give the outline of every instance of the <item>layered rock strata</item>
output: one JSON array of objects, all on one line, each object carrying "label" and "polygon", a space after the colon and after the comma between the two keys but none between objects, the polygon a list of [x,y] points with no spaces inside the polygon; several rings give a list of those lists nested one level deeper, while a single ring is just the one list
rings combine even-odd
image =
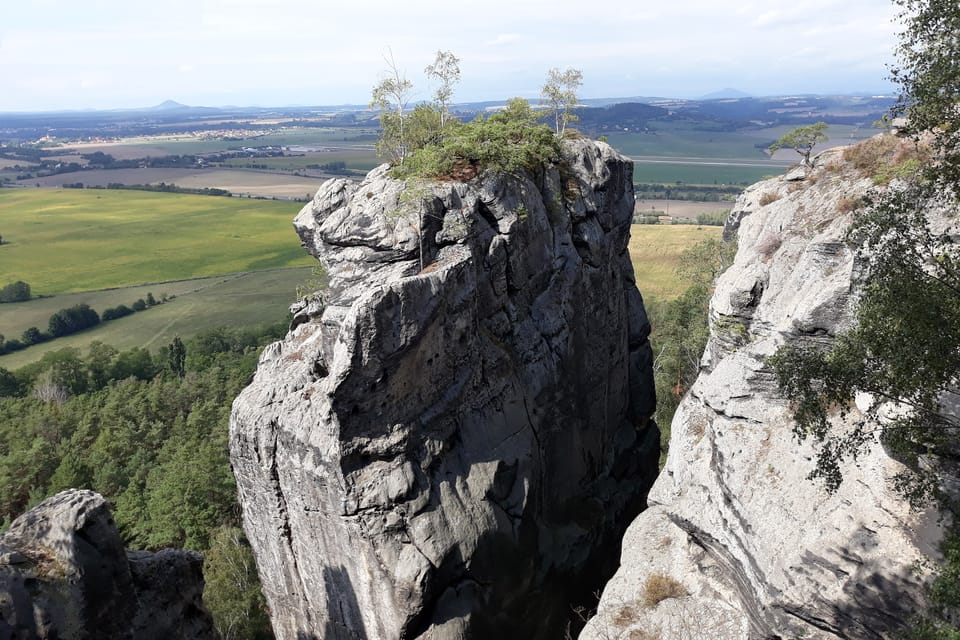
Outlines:
[{"label": "layered rock strata", "polygon": [[597,615],[580,636],[583,640],[658,637],[666,639],[888,638],[919,606],[923,576],[941,533],[934,513],[914,513],[892,487],[891,479],[901,468],[876,442],[854,463],[843,467],[844,481],[834,495],[807,477],[816,462],[813,444],[795,439],[790,410],[764,360],[784,344],[826,344],[849,324],[856,290],[855,256],[844,240],[852,206],[873,184],[844,161],[841,149],[820,154],[814,167],[758,183],[742,193],[731,214],[729,233],[740,239],[735,262],[718,280],[710,308],[711,335],[701,363],[702,372],[673,419],[668,460],[649,497],[650,506],[631,526],[623,540],[622,567],[604,591]]},{"label": "layered rock strata", "polygon": [[304,245],[329,271],[329,291],[298,306],[288,337],[264,350],[254,381],[235,401],[231,423],[231,454],[245,520],[278,639],[562,637],[574,603],[587,597],[615,568],[619,536],[641,507],[657,468],[658,431],[650,418],[654,404],[648,324],[627,251],[633,206],[632,163],[601,142],[565,142],[564,162],[531,176],[487,172],[467,183],[393,180],[383,165],[358,185],[343,179],[326,182],[293,223]]},{"label": "layered rock strata", "polygon": [[69,490],[55,495],[15,520],[0,540],[0,638],[55,640],[130,640],[212,640],[216,637],[210,617],[202,605],[203,584],[201,555],[193,552],[166,550],[157,553],[125,551],[108,506],[100,495],[87,490]]}]

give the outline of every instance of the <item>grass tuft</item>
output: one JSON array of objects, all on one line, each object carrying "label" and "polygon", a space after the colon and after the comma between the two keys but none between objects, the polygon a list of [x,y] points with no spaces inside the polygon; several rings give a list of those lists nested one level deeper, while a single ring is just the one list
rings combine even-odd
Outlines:
[{"label": "grass tuft", "polygon": [[642,597],[643,605],[648,608],[652,608],[656,606],[664,600],[671,598],[678,598],[690,595],[680,582],[673,578],[661,573],[652,573],[647,579],[644,585]]}]

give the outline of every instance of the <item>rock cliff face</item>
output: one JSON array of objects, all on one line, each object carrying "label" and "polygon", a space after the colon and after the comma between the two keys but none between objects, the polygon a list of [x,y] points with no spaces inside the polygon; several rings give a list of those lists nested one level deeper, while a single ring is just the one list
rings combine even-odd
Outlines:
[{"label": "rock cliff face", "polygon": [[562,637],[572,603],[587,598],[615,568],[619,537],[640,508],[657,469],[658,431],[650,418],[654,405],[648,323],[627,252],[633,205],[632,163],[601,142],[566,142],[564,170],[551,166],[532,178],[487,173],[469,182],[403,183],[379,167],[359,185],[341,179],[327,182],[294,221],[304,245],[329,270],[329,291],[298,308],[288,337],[264,350],[254,381],[235,402],[231,423],[231,453],[245,519],[278,639]]},{"label": "rock cliff face", "polygon": [[[701,363],[702,373],[674,417],[667,463],[649,496],[650,507],[631,526],[624,540],[621,568],[605,590],[597,612],[581,639],[636,638],[885,638],[917,608],[921,576],[914,567],[934,555],[939,532],[934,513],[915,514],[892,489],[890,479],[900,467],[875,443],[859,461],[843,468],[845,480],[834,496],[806,477],[814,465],[812,445],[793,438],[790,412],[764,359],[785,343],[828,341],[851,322],[851,302],[856,293],[855,258],[842,239],[852,217],[844,211],[873,184],[844,162],[841,149],[819,155],[815,168],[758,183],[739,197],[728,224],[740,239],[735,263],[719,278],[711,304],[711,336]],[[669,578],[677,581],[689,595],[644,604],[644,595]]]},{"label": "rock cliff face", "polygon": [[194,552],[167,550],[158,553],[126,552],[103,497],[90,491],[72,490],[57,494],[15,520],[0,540],[0,639],[85,640],[89,638],[108,640],[212,640],[216,637],[209,614],[203,607],[202,557]]}]

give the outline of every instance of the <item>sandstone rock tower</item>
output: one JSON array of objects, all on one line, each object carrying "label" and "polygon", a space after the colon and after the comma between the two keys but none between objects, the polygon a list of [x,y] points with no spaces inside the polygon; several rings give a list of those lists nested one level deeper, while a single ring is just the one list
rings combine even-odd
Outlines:
[{"label": "sandstone rock tower", "polygon": [[277,635],[281,640],[369,638],[562,638],[572,602],[586,598],[612,573],[624,525],[641,510],[658,465],[658,430],[650,419],[654,406],[649,326],[627,252],[633,206],[632,163],[601,142],[564,142],[564,162],[525,176],[488,172],[468,182],[405,182],[392,179],[383,165],[358,185],[341,179],[327,182],[294,221],[304,246],[328,269],[330,290],[300,306],[286,339],[265,349],[254,381],[235,402],[231,424],[231,453],[248,535],[254,548]]}]

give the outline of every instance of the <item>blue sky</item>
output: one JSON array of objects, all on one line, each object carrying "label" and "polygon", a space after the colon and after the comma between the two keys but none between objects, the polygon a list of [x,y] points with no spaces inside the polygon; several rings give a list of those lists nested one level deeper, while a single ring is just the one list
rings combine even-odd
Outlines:
[{"label": "blue sky", "polygon": [[895,9],[889,0],[635,0],[621,3],[557,0],[484,0],[480,2],[272,0],[11,0],[0,15],[0,111],[133,107],[151,106],[168,99],[191,105],[262,105],[366,103],[389,50],[416,86],[417,98],[427,98],[432,91],[421,73],[438,49],[451,50],[461,58],[462,79],[454,101],[492,100],[513,96],[535,97],[549,67],[575,67],[584,71],[583,97],[657,96],[694,97],[729,87],[755,94],[889,92],[886,69],[896,38]]}]

